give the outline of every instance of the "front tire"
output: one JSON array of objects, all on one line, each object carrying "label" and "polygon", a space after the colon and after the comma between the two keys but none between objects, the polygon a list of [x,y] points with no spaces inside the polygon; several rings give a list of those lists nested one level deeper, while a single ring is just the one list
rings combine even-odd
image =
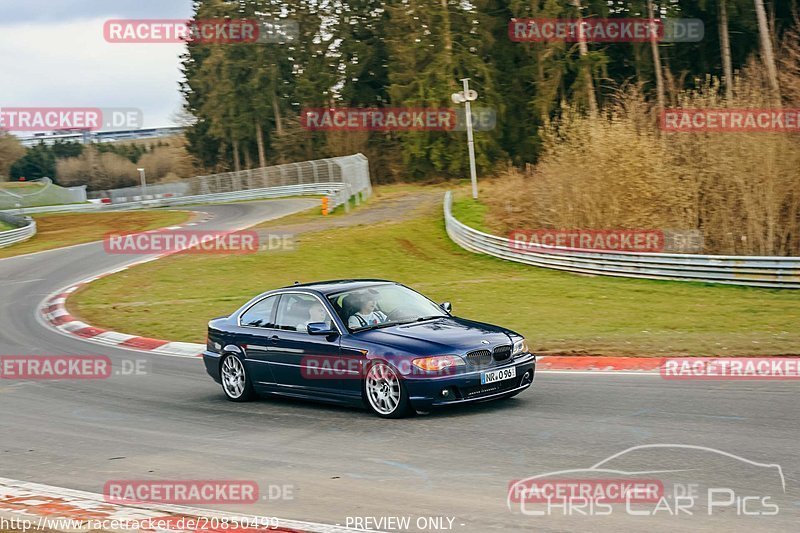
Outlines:
[{"label": "front tire", "polygon": [[373,413],[382,418],[397,419],[407,416],[411,410],[407,392],[404,384],[395,369],[386,363],[378,362],[370,366],[364,381],[364,393],[367,405]]},{"label": "front tire", "polygon": [[236,355],[229,354],[224,356],[221,362],[220,371],[221,382],[223,390],[227,399],[234,402],[243,402],[251,400],[256,396],[251,382],[243,363]]}]

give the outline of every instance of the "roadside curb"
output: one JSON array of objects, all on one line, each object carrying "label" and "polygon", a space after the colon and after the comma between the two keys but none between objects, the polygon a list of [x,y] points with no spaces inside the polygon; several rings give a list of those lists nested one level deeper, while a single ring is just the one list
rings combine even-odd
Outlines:
[{"label": "roadside curb", "polygon": [[537,371],[579,371],[602,372],[631,371],[645,373],[657,373],[664,363],[665,357],[632,357],[610,356],[537,356]]},{"label": "roadside curb", "polygon": [[[80,281],[64,288],[46,297],[39,308],[39,313],[46,323],[62,333],[93,343],[155,353],[165,355],[181,357],[200,357],[206,345],[191,343],[170,341],[127,334],[96,327],[79,320],[70,313],[66,306],[68,298],[77,290],[97,280],[126,270],[132,267],[160,259],[178,252],[170,251],[165,253],[149,257]],[[214,215],[204,212],[199,212],[201,217],[193,221],[180,225],[146,231],[141,233],[152,233],[178,230],[194,226],[212,219]]]},{"label": "roadside curb", "polygon": [[[0,518],[10,523],[27,524],[29,530],[43,530],[68,532],[87,531],[100,522],[120,525],[118,529],[110,528],[103,531],[168,531],[172,533],[222,531],[268,531],[278,533],[343,533],[357,531],[347,527],[206,509],[167,504],[119,504],[107,502],[102,494],[93,493],[10,479],[0,477]],[[225,526],[212,527],[214,520],[222,524],[222,520],[237,521],[241,524],[254,524],[239,527]],[[150,527],[131,529],[132,524],[149,525]],[[195,519],[195,527],[187,527],[187,520]],[[198,525],[198,517],[204,525]]]}]

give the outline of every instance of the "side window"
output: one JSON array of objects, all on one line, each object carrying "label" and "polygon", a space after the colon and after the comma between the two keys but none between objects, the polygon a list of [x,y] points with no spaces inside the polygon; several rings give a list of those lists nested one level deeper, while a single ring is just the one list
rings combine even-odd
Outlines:
[{"label": "side window", "polygon": [[240,320],[241,326],[262,327],[272,328],[276,326],[272,323],[273,311],[279,297],[276,295],[264,299],[254,305],[241,316]]},{"label": "side window", "polygon": [[305,332],[308,324],[314,322],[324,322],[331,325],[331,320],[330,316],[325,308],[318,299],[313,296],[305,294],[284,294],[278,306],[276,321],[276,327],[281,330]]}]

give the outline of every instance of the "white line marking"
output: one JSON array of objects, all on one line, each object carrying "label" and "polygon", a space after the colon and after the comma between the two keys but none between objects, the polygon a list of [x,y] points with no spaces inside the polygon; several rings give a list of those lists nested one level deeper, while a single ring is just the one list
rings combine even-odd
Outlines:
[{"label": "white line marking", "polygon": [[133,338],[137,336],[111,331],[107,331],[96,336],[92,338],[98,342],[102,342],[113,345],[119,344]]},{"label": "white line marking", "polygon": [[150,351],[156,353],[163,353],[175,355],[182,355],[195,357],[201,354],[205,349],[205,345],[201,344],[181,342],[171,342]]},{"label": "white line marking", "polygon": [[10,281],[0,284],[0,287],[8,286],[10,285],[28,283],[45,280],[45,278],[36,278],[38,279],[22,280],[18,280]]},{"label": "white line marking", "polygon": [[91,327],[90,325],[85,323],[81,321],[72,321],[58,326],[58,328],[68,332],[72,332],[76,330],[82,329],[87,327]]}]

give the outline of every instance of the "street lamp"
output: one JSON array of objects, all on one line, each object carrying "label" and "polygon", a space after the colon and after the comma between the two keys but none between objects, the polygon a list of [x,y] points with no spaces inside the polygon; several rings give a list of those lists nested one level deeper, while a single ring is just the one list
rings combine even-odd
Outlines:
[{"label": "street lamp", "polygon": [[452,101],[457,104],[465,103],[465,110],[467,131],[468,147],[470,163],[470,170],[472,189],[472,193],[473,199],[477,199],[478,195],[476,169],[473,134],[470,102],[476,100],[478,96],[476,91],[469,89],[468,78],[461,79],[463,86],[463,91],[451,95]]},{"label": "street lamp", "polygon": [[146,184],[145,169],[143,168],[137,168],[138,173],[139,171],[140,177],[141,185],[142,197],[143,202],[146,198],[146,195],[147,190],[146,188]]}]

